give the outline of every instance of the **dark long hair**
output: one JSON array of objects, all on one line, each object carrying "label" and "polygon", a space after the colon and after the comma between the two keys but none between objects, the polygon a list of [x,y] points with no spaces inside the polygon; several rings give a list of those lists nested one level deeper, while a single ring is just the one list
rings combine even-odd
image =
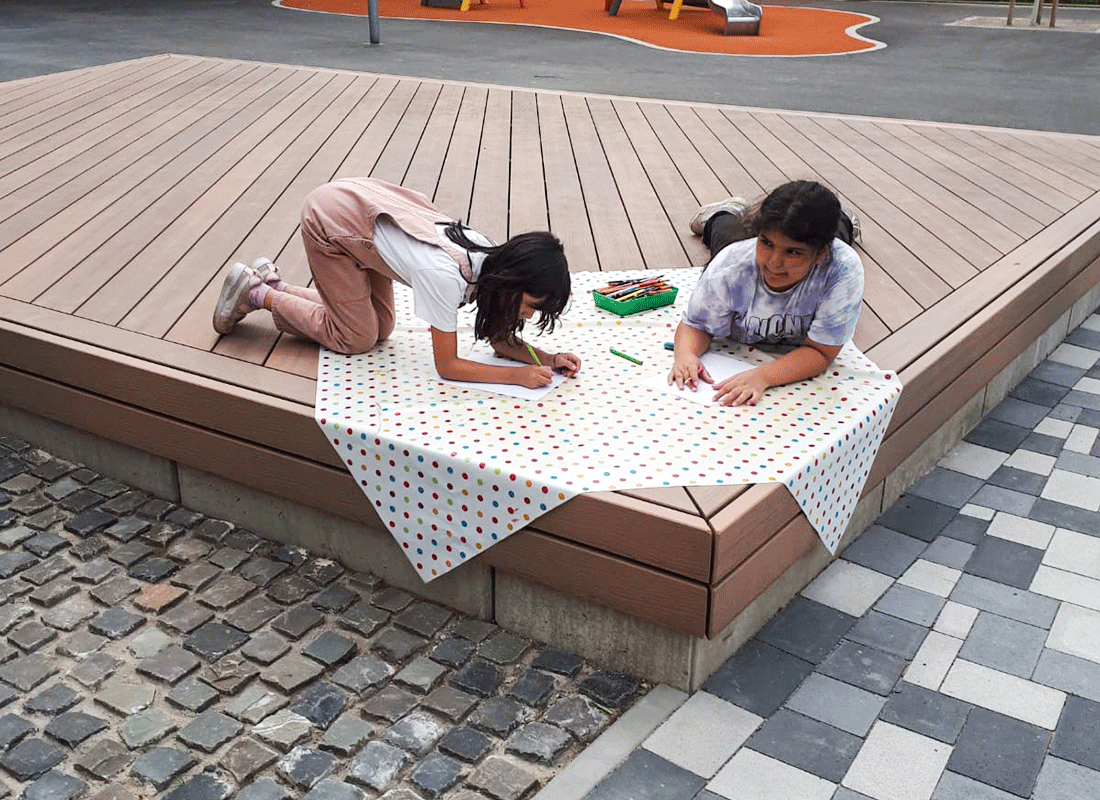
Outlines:
[{"label": "dark long hair", "polygon": [[751,227],[755,236],[767,230],[777,230],[790,239],[803,243],[817,250],[830,244],[837,233],[841,212],[840,201],[830,189],[815,181],[799,180],[785,183],[771,191],[760,204],[753,216]]},{"label": "dark long hair", "polygon": [[571,288],[570,272],[562,243],[552,233],[540,231],[523,233],[512,237],[502,244],[487,246],[476,243],[468,237],[461,223],[453,221],[445,230],[449,240],[470,252],[486,253],[475,288],[476,306],[475,337],[493,342],[514,340],[524,323],[519,314],[523,294],[540,300],[536,325],[540,333],[553,330],[569,300]]}]

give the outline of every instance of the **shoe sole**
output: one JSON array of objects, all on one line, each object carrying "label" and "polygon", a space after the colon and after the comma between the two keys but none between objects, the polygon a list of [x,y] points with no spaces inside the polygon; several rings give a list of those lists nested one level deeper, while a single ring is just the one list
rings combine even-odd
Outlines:
[{"label": "shoe sole", "polygon": [[230,333],[243,316],[234,319],[236,307],[239,303],[242,292],[248,290],[250,281],[246,266],[239,262],[232,267],[223,284],[215,310],[213,318],[213,326],[216,332],[222,335]]},{"label": "shoe sole", "polygon": [[702,236],[706,223],[717,211],[725,210],[736,211],[742,213],[747,209],[747,203],[741,198],[728,198],[707,204],[701,207],[690,220],[689,227],[694,235]]}]

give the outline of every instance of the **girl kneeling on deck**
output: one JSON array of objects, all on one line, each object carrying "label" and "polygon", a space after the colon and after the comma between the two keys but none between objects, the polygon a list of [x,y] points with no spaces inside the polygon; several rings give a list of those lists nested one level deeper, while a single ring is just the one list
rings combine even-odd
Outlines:
[{"label": "girl kneeling on deck", "polygon": [[[854,332],[861,308],[863,291],[863,266],[852,246],[853,218],[843,212],[835,193],[815,181],[794,181],[775,188],[752,214],[739,197],[702,206],[690,223],[713,254],[693,293],[675,334],[674,362],[667,382],[697,391],[699,380],[713,385],[717,401],[725,405],[754,405],[768,388],[807,379],[825,371]],[[786,352],[775,360],[715,384],[700,360],[715,335],[745,344],[782,347]]]},{"label": "girl kneeling on deck", "polygon": [[[537,312],[539,332],[553,329],[569,299],[571,282],[567,261],[560,241],[549,232],[522,233],[499,245],[457,222],[450,222],[420,193],[375,179],[347,178],[328,183],[309,193],[302,212],[301,233],[315,289],[289,285],[282,280],[275,264],[263,257],[249,265],[234,264],[224,282],[212,322],[217,333],[227,334],[251,311],[264,308],[271,312],[277,329],[312,340],[338,353],[363,353],[391,334],[395,325],[394,279],[412,288],[414,314],[430,325],[435,367],[443,379],[518,384],[531,389],[549,385],[555,369],[572,378],[580,370],[580,358],[569,352],[550,353],[529,347],[517,334]],[[521,368],[485,365],[457,357],[457,308],[476,301],[475,338],[487,340],[499,355],[527,364]]]}]

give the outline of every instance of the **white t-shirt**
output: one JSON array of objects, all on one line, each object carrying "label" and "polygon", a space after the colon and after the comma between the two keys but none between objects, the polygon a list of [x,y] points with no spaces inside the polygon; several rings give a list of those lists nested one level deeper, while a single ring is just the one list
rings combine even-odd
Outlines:
[{"label": "white t-shirt", "polygon": [[[378,253],[400,280],[413,290],[413,311],[416,316],[442,332],[455,332],[457,328],[457,311],[461,304],[472,300],[472,286],[462,276],[458,263],[442,248],[427,244],[405,233],[389,217],[379,216],[376,220],[373,241]],[[473,281],[477,281],[485,257],[484,253],[470,252]],[[465,232],[470,239],[479,244],[492,245],[492,241],[475,231],[466,227]],[[446,224],[437,223],[436,227],[440,240],[455,248],[462,249],[445,237]]]},{"label": "white t-shirt", "polygon": [[852,338],[861,309],[863,292],[863,266],[858,254],[840,239],[833,240],[828,257],[797,284],[783,291],[774,291],[767,286],[756,264],[756,238],[731,243],[715,255],[700,278],[682,318],[684,323],[713,337],[727,337],[743,344],[800,345],[807,339],[828,346],[840,346]]}]

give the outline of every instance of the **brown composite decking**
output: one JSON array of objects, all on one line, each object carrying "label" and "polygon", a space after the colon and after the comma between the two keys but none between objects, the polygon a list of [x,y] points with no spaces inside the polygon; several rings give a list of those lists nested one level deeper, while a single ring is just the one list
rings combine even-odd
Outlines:
[{"label": "brown composite decking", "polygon": [[[274,257],[291,283],[309,279],[295,225],[306,192],[335,176],[372,175],[419,189],[444,210],[500,240],[518,231],[549,227],[565,241],[573,270],[669,269],[703,263],[704,249],[685,224],[697,205],[732,193],[752,197],[788,178],[817,177],[841,193],[862,218],[866,300],[855,342],[882,367],[899,371],[906,388],[868,485],[875,486],[1099,279],[1100,265],[1100,138],[503,88],[235,61],[168,55],[0,84],[0,401],[343,517],[375,524],[377,519],[312,420],[316,347],[278,334],[263,314],[220,341],[208,322],[226,264],[263,254]],[[715,636],[789,565],[815,546],[815,536],[785,489],[772,486],[661,489],[579,496],[481,556],[496,567],[696,636]]]}]

